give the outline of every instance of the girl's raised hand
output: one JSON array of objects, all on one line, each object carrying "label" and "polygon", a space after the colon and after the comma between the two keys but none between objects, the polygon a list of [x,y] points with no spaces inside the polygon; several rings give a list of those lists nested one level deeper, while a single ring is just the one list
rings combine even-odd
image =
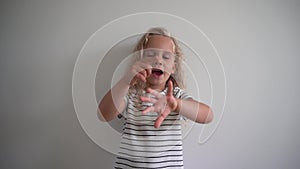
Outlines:
[{"label": "girl's raised hand", "polygon": [[151,75],[152,67],[151,65],[141,61],[136,61],[131,67],[131,68],[128,73],[124,76],[124,81],[125,79],[128,83],[128,84],[132,85],[138,80],[142,80],[140,81],[146,82],[147,77],[149,77]]},{"label": "girl's raised hand", "polygon": [[152,103],[152,106],[150,106],[143,110],[143,113],[153,112],[157,112],[158,114],[158,116],[155,122],[154,126],[155,128],[159,128],[162,123],[167,116],[168,116],[170,112],[175,111],[178,105],[178,103],[176,99],[173,95],[173,84],[171,80],[169,80],[168,83],[168,88],[166,96],[161,94],[155,90],[148,88],[147,91],[149,93],[155,97],[149,97],[141,96],[140,99],[141,101],[146,102]]}]

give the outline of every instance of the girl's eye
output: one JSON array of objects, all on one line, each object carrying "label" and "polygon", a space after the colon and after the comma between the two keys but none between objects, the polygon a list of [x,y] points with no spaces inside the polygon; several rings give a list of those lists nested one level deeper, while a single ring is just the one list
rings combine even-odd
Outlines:
[{"label": "girl's eye", "polygon": [[164,54],[163,57],[163,59],[167,59],[166,60],[170,59],[171,56],[168,54]]},{"label": "girl's eye", "polygon": [[162,59],[168,60],[174,57],[176,57],[171,53],[167,52],[165,53],[164,53],[162,57],[164,58]]}]

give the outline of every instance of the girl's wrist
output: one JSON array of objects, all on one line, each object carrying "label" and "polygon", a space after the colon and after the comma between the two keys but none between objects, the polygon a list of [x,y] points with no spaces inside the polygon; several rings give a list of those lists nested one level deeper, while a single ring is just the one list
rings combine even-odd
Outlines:
[{"label": "girl's wrist", "polygon": [[174,112],[180,113],[181,108],[182,100],[178,98],[175,98],[176,102],[176,104]]}]

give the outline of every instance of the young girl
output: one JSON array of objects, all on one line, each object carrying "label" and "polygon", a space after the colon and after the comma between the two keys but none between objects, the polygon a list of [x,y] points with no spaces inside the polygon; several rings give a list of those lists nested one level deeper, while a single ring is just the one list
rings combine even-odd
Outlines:
[{"label": "young girl", "polygon": [[183,168],[183,158],[181,124],[182,117],[190,119],[199,123],[207,123],[212,120],[213,114],[209,106],[194,100],[183,89],[183,82],[182,65],[183,55],[176,39],[170,36],[169,32],[163,28],[152,28],[141,38],[136,47],[134,52],[138,55],[137,60],[131,67],[130,71],[104,96],[99,105],[99,111],[100,119],[104,121],[109,121],[117,117],[125,118],[125,122],[120,145],[120,149],[116,159],[115,168]]}]

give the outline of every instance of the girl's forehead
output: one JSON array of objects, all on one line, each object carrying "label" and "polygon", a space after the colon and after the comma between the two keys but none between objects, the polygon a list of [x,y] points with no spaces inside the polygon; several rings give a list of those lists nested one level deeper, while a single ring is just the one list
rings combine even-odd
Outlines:
[{"label": "girl's forehead", "polygon": [[176,52],[174,50],[175,48],[173,40],[169,37],[160,35],[153,35],[148,37],[148,41],[145,47],[146,48],[155,48],[160,49],[171,52],[172,53]]}]

